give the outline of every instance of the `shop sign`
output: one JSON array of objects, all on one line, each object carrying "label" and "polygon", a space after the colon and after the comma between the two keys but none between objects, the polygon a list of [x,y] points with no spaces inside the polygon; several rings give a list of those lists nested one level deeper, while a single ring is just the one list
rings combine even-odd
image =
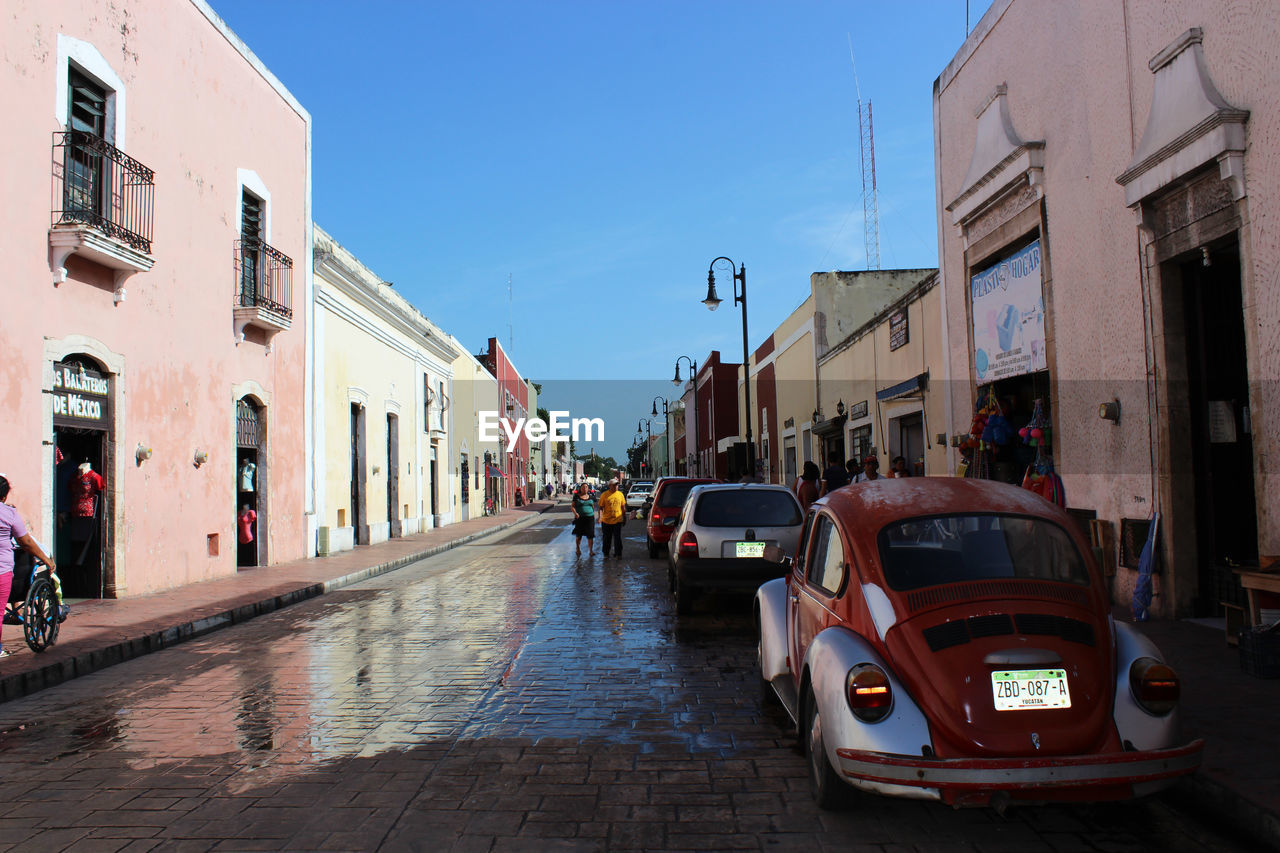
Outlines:
[{"label": "shop sign", "polygon": [[57,361],[54,365],[53,387],[51,393],[51,402],[55,425],[106,429],[109,424],[109,406],[111,387],[111,377],[77,364],[65,364]]},{"label": "shop sign", "polygon": [[850,407],[848,411],[848,420],[856,420],[867,417],[869,405],[869,400],[864,400]]},{"label": "shop sign", "polygon": [[890,351],[896,350],[907,344],[909,340],[908,327],[908,316],[906,308],[893,312],[889,319],[889,347]]},{"label": "shop sign", "polygon": [[1024,249],[971,277],[970,290],[973,324],[974,362],[977,380],[985,382],[1047,369],[1041,262],[1042,256],[1040,239]]}]

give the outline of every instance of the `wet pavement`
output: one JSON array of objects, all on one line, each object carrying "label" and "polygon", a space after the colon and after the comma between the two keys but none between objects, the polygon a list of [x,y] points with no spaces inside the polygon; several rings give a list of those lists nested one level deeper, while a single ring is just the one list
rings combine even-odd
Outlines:
[{"label": "wet pavement", "polygon": [[805,767],[784,714],[760,696],[748,599],[704,599],[691,617],[677,620],[666,588],[665,563],[643,558],[642,530],[630,524],[624,559],[574,557],[566,513],[554,511],[500,533],[259,618],[0,706],[0,846],[5,849],[624,850],[1155,850],[1206,851],[1258,849],[1192,820],[1160,798],[1124,805],[954,811],[934,804],[866,797],[846,813],[821,812],[812,804]]}]

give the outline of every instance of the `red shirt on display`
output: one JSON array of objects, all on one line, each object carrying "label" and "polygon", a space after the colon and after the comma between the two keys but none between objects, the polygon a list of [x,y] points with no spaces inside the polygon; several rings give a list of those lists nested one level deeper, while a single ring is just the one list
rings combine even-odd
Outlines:
[{"label": "red shirt on display", "polygon": [[72,504],[73,514],[77,517],[84,518],[93,517],[95,513],[95,498],[105,489],[105,482],[99,474],[91,470],[87,473],[74,476],[69,483],[69,488]]},{"label": "red shirt on display", "polygon": [[255,511],[251,510],[247,510],[238,516],[239,538],[240,544],[248,544],[254,541],[253,525],[256,521],[257,516]]}]

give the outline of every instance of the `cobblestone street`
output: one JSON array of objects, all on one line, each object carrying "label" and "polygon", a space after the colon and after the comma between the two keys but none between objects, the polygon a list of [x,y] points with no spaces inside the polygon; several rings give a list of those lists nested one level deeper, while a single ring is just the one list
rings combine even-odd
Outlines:
[{"label": "cobblestone street", "polygon": [[730,849],[987,850],[1244,850],[1157,800],[1126,805],[955,811],[932,804],[867,798],[847,813],[822,813],[812,804],[806,770],[783,711],[761,699],[747,600],[706,600],[692,617],[677,622],[666,588],[665,565],[643,557],[640,525],[630,525],[625,559],[574,558],[565,512],[553,512],[525,525],[319,598],[0,707],[0,842],[8,849],[147,850],[151,849],[536,850]]}]

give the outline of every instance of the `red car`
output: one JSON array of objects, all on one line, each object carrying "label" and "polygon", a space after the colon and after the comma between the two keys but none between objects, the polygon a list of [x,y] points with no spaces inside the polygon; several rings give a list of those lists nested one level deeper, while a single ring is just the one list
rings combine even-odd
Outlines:
[{"label": "red car", "polygon": [[690,491],[695,485],[721,483],[717,478],[665,477],[658,481],[653,495],[646,526],[648,553],[651,558],[659,557],[662,549],[666,547],[681,510]]},{"label": "red car", "polygon": [[1161,790],[1200,765],[1202,741],[1182,742],[1178,729],[1179,679],[1152,643],[1133,626],[1113,620],[1107,584],[1077,526],[1065,511],[1025,489],[987,481],[929,477],[879,480],[840,488],[811,506],[798,553],[786,577],[763,584],[756,597],[761,672],[796,721],[810,764],[814,795],[822,807],[840,806],[852,788],[895,796],[938,800],[953,805],[1001,805],[1009,801],[1123,800]]}]

